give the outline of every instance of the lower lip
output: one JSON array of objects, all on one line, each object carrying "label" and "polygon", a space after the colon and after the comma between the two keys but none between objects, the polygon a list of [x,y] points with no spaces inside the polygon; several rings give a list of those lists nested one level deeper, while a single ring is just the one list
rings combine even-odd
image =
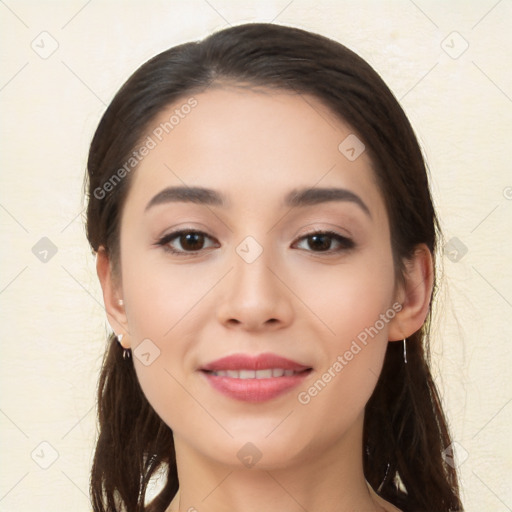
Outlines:
[{"label": "lower lip", "polygon": [[226,396],[237,400],[256,403],[270,400],[283,394],[298,386],[310,374],[311,370],[289,376],[261,379],[241,379],[226,377],[216,376],[210,373],[202,372],[205,376],[213,388]]}]

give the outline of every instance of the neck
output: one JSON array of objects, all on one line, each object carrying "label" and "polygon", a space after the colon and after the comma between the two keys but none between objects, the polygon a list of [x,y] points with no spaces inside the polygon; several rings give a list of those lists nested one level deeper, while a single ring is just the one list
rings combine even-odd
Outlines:
[{"label": "neck", "polygon": [[322,451],[317,447],[302,455],[300,460],[277,466],[267,467],[263,465],[264,459],[251,468],[221,464],[198,453],[182,439],[175,437],[180,492],[167,511],[230,512],[234,510],[248,512],[275,512],[285,510],[289,512],[303,512],[307,510],[321,510],[325,512],[337,512],[357,510],[361,512],[380,512],[384,510],[372,496],[365,481],[362,464],[362,422],[360,427],[348,432],[345,436]]}]

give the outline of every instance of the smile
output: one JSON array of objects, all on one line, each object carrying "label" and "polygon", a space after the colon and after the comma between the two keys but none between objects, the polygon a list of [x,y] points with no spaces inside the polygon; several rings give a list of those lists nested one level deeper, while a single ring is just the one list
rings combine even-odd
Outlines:
[{"label": "smile", "polygon": [[[297,372],[293,370],[286,370],[282,368],[271,368],[273,369],[255,370],[250,370],[246,369],[240,370],[212,371],[211,374],[220,377],[227,377],[237,379],[268,379],[276,377],[289,377],[302,372]],[[308,371],[307,369],[302,371]]]},{"label": "smile", "polygon": [[280,396],[298,386],[312,372],[312,368],[294,361],[275,354],[267,353],[254,356],[247,354],[236,354],[219,359],[207,364],[199,369],[211,387],[216,391],[227,397],[240,401],[256,403],[271,400]]}]

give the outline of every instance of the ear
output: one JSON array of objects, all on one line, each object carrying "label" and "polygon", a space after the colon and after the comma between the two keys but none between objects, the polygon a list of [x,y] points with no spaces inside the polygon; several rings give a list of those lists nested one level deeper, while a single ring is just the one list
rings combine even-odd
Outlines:
[{"label": "ear", "polygon": [[419,244],[415,249],[412,258],[406,261],[403,279],[403,282],[399,285],[397,293],[397,301],[402,304],[402,308],[393,319],[390,323],[388,334],[389,341],[400,341],[418,331],[424,323],[429,310],[433,284],[433,257],[428,247],[424,244]]},{"label": "ear", "polygon": [[128,336],[128,329],[127,318],[123,301],[122,288],[116,277],[113,273],[112,266],[110,259],[105,249],[102,245],[98,251],[96,257],[96,267],[97,273],[102,289],[106,313],[109,323],[117,335],[123,335],[122,344],[123,348],[130,348]]}]

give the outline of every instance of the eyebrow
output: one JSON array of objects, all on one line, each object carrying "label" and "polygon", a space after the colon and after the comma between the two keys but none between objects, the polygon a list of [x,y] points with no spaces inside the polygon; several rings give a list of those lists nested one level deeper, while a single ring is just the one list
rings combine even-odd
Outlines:
[{"label": "eyebrow", "polygon": [[157,205],[173,202],[188,202],[198,204],[216,206],[225,206],[227,202],[223,195],[216,191],[211,189],[199,187],[176,186],[178,187],[167,187],[155,195],[146,206],[145,211]]},{"label": "eyebrow", "polygon": [[371,219],[371,214],[369,208],[365,203],[358,195],[351,191],[343,188],[304,188],[292,190],[285,198],[285,205],[291,207],[300,207],[314,205],[332,201],[344,201],[353,203],[359,206]]},{"label": "eyebrow", "polygon": [[[359,196],[349,190],[341,188],[318,188],[306,188],[294,189],[285,196],[284,202],[284,206],[292,208],[310,206],[332,201],[349,202],[356,204],[371,218],[371,214],[369,208]],[[228,202],[225,196],[217,191],[207,188],[199,187],[175,186],[165,188],[154,196],[146,206],[145,211],[155,206],[173,202],[186,202],[204,205],[215,206],[227,206]]]}]

